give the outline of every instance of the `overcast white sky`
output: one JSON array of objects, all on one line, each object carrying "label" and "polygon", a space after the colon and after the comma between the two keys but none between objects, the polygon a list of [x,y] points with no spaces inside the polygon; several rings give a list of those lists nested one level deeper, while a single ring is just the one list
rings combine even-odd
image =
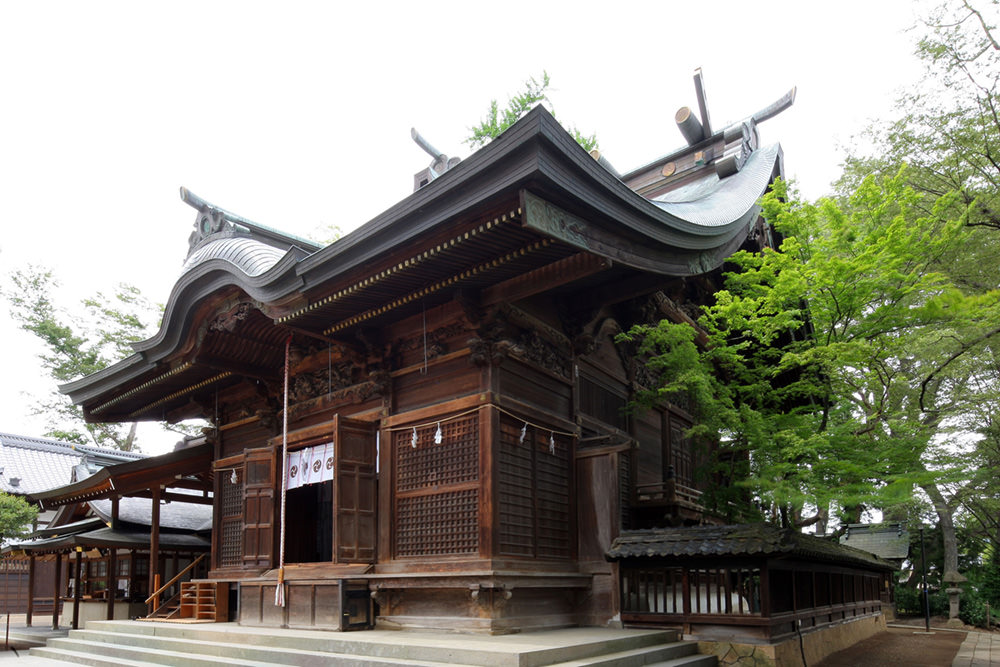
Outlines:
[{"label": "overcast white sky", "polygon": [[[916,82],[921,69],[912,54],[913,3],[903,0],[660,2],[460,2],[408,3],[228,2],[4,2],[0,10],[0,279],[30,262],[52,268],[65,285],[58,298],[68,307],[121,281],[137,285],[153,302],[164,303],[184,259],[195,213],[178,199],[180,186],[247,218],[299,235],[311,235],[326,224],[350,231],[411,192],[413,175],[431,161],[408,137],[412,125],[447,155],[468,156],[462,141],[495,96],[502,103],[529,77],[549,71],[557,115],[587,133],[597,132],[603,154],[623,173],[683,144],[672,118],[679,106],[695,106],[692,72],[702,67],[714,126],[745,117],[798,86],[796,105],[760,127],[762,143],[781,142],[787,171],[808,198],[821,196],[838,174],[844,145],[873,118],[888,117],[900,89]],[[14,327],[4,311],[0,323],[3,351],[0,390],[0,432],[38,436],[44,429],[23,392],[44,392],[48,384],[33,355],[40,350],[31,337]],[[162,452],[177,439],[145,432],[144,450]]]}]

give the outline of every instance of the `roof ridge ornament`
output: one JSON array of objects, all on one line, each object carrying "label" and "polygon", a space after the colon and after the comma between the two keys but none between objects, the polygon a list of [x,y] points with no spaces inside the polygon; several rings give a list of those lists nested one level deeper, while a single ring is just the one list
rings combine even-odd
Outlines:
[{"label": "roof ridge ornament", "polygon": [[189,237],[189,244],[188,257],[208,238],[225,232],[227,236],[244,235],[250,236],[250,228],[242,223],[250,221],[208,202],[182,186],[180,190],[181,200],[198,211],[194,226],[194,230]]}]

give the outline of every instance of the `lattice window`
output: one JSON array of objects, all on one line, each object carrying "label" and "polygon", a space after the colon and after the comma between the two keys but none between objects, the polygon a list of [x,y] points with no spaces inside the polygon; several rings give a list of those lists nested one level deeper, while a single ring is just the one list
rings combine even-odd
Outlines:
[{"label": "lattice window", "polygon": [[463,554],[476,553],[478,549],[478,492],[475,488],[467,490],[400,498],[397,507],[398,516],[396,540],[396,552],[398,556]]},{"label": "lattice window", "polygon": [[396,492],[404,492],[429,486],[439,486],[469,482],[478,480],[479,462],[479,434],[478,415],[472,415],[468,418],[441,423],[442,436],[441,444],[435,444],[434,435],[437,429],[436,425],[417,430],[418,446],[412,448],[412,431],[397,431],[394,435],[397,457]]},{"label": "lattice window", "polygon": [[500,552],[505,555],[551,558],[569,558],[571,551],[570,546],[569,454],[572,440],[566,436],[554,435],[549,431],[528,427],[523,444],[520,437],[523,423],[505,416],[500,419],[500,468],[499,481],[500,503]]},{"label": "lattice window", "polygon": [[[219,567],[238,567],[242,565],[243,547],[242,541],[243,533],[243,485],[244,479],[242,467],[233,470],[219,471],[219,486],[221,490],[221,501],[220,505],[221,513],[220,527],[221,531],[219,563]],[[235,471],[236,483],[233,483],[233,475]]]},{"label": "lattice window", "polygon": [[479,484],[479,424],[478,414],[441,423],[442,436],[440,445],[434,442],[437,425],[417,429],[417,447],[412,447],[412,430],[395,431],[393,439],[395,470],[396,521],[395,554],[400,557],[411,556],[478,553],[479,544],[478,506]]}]

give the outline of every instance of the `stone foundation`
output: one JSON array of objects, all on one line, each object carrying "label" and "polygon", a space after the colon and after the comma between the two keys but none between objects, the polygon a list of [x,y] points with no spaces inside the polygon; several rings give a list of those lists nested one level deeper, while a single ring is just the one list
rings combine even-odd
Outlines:
[{"label": "stone foundation", "polygon": [[[699,653],[717,655],[720,667],[801,667],[805,664],[813,665],[830,655],[886,630],[885,616],[879,615],[858,618],[803,633],[801,645],[797,636],[776,644],[763,644],[733,643],[722,641],[698,641]],[[803,664],[803,651],[806,656]]]}]

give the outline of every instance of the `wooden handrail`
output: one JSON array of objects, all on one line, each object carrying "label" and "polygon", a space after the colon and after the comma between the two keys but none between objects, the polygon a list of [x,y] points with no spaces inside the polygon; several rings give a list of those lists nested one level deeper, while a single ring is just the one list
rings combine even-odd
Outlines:
[{"label": "wooden handrail", "polygon": [[172,586],[175,583],[184,575],[208,555],[203,553],[196,559],[176,575],[169,581],[154,592],[145,600],[145,604],[149,604],[165,590]]}]

